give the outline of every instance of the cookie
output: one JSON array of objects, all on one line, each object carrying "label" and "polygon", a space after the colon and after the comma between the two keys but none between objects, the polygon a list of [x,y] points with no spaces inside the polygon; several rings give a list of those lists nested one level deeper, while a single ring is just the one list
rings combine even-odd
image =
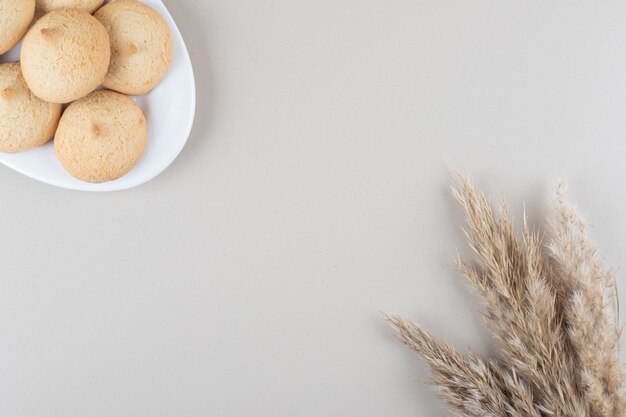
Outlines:
[{"label": "cookie", "polygon": [[36,22],[26,34],[21,48],[21,64],[24,77],[31,91],[38,97],[45,101],[57,103],[67,103],[84,97],[94,90],[105,79],[110,59],[110,45],[107,31],[101,23],[88,13],[73,9],[58,9],[47,14]]},{"label": "cookie", "polygon": [[38,15],[43,15],[51,11],[63,8],[68,8],[77,9],[88,13],[92,13],[98,9],[102,4],[104,0],[36,0],[36,11]]},{"label": "cookie", "polygon": [[11,49],[22,39],[33,19],[35,10],[35,0],[0,0],[0,55]]},{"label": "cookie", "polygon": [[139,161],[144,151],[147,140],[147,122],[143,112],[131,99],[121,94],[107,90],[99,90],[80,100],[73,103],[65,110],[58,127],[54,142],[56,155],[65,169],[76,178],[87,182],[98,183],[114,180],[128,173]]},{"label": "cookie", "polygon": [[22,76],[19,62],[0,64],[0,152],[13,153],[40,146],[48,142],[53,137],[62,112],[62,105],[44,102],[33,95],[28,88]]},{"label": "cookie", "polygon": [[103,83],[104,87],[123,93],[131,95],[143,95],[153,89],[164,77],[172,59],[173,51],[172,36],[168,25],[162,16],[148,6],[135,0],[116,0],[105,5],[96,12],[94,16],[103,24],[109,33],[111,44],[111,62],[108,73]]}]

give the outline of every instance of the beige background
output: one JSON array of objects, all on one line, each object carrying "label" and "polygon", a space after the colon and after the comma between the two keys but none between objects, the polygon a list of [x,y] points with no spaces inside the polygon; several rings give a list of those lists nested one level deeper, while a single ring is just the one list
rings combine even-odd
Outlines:
[{"label": "beige background", "polygon": [[378,311],[397,312],[410,316],[462,348],[469,346],[484,356],[493,350],[467,286],[453,271],[450,260],[457,250],[465,251],[458,227],[462,220],[448,193],[448,166],[467,168],[489,191],[509,197],[518,216],[525,201],[534,223],[542,220],[551,187],[561,175],[570,180],[570,196],[594,225],[593,234],[609,261],[621,271],[626,261],[626,140],[626,6],[625,2],[380,0],[166,0],[186,39],[196,70],[199,97],[197,120],[191,139],[178,160],[161,177],[137,189],[113,194],[83,194],[53,188],[0,168],[0,415],[17,417],[164,416],[449,416],[429,387],[419,384],[427,375],[421,363],[394,340]]}]

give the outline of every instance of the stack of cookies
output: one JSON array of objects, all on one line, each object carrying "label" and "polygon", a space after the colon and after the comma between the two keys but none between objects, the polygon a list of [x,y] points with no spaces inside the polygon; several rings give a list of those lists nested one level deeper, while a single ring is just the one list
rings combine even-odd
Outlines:
[{"label": "stack of cookies", "polygon": [[0,0],[0,55],[11,49],[23,38],[20,62],[0,64],[0,152],[19,152],[43,145],[54,138],[55,153],[61,164],[72,176],[83,181],[98,183],[114,180],[126,174],[139,162],[147,142],[148,128],[144,112],[126,95],[139,96],[150,92],[164,77],[171,62],[173,51],[171,32],[163,17],[147,5],[137,0],[113,0],[103,5],[103,0]]}]

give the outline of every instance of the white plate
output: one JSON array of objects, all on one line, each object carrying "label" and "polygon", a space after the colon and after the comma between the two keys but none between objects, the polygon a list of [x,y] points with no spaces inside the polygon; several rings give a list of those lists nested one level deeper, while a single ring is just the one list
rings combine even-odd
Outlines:
[{"label": "white plate", "polygon": [[[169,24],[173,34],[174,52],[172,63],[168,73],[164,79],[155,89],[145,96],[133,98],[146,114],[149,128],[149,136],[147,148],[139,164],[128,174],[117,180],[100,184],[91,184],[75,179],[66,172],[55,157],[52,142],[39,148],[16,154],[0,153],[0,163],[36,180],[52,185],[73,190],[88,191],[113,191],[127,189],[138,186],[154,178],[166,169],[175,159],[183,148],[190,134],[195,113],[196,99],[195,81],[190,58],[182,37],[174,21],[163,3],[159,0],[145,0],[144,2],[159,12]],[[0,57],[0,62],[19,61],[19,46]]]}]

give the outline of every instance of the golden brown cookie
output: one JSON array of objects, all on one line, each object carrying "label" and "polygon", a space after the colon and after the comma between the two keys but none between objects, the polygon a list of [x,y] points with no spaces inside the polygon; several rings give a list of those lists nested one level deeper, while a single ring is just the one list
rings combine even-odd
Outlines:
[{"label": "golden brown cookie", "polygon": [[0,0],[0,54],[3,54],[14,47],[22,38],[26,32],[33,19],[35,8],[35,0]]},{"label": "golden brown cookie", "polygon": [[135,0],[117,0],[109,3],[98,10],[94,15],[105,27],[109,33],[111,44],[111,62],[108,73],[103,83],[104,87],[123,93],[133,95],[143,95],[153,89],[164,77],[169,67],[173,53],[172,35],[168,25],[161,15],[147,5]]},{"label": "golden brown cookie", "polygon": [[36,0],[36,11],[38,15],[43,15],[51,11],[63,8],[68,8],[77,9],[88,13],[92,13],[98,9],[102,4],[104,0]]},{"label": "golden brown cookie", "polygon": [[64,113],[59,124],[54,141],[56,155],[63,166],[73,177],[92,183],[100,183],[116,179],[128,173],[139,161],[144,151],[147,140],[147,123],[143,111],[129,98],[121,94],[107,90],[99,90],[82,99],[71,104]]},{"label": "golden brown cookie", "polygon": [[95,89],[105,79],[110,59],[110,45],[107,31],[100,22],[88,13],[73,9],[58,9],[47,14],[36,22],[26,34],[21,48],[21,64],[24,77],[29,87],[37,97],[49,102],[60,103],[67,103],[84,97]]},{"label": "golden brown cookie", "polygon": [[0,64],[0,152],[8,152],[12,153],[43,145],[52,139],[61,115],[62,105],[44,102],[33,95],[28,88],[22,76],[19,62]]}]

